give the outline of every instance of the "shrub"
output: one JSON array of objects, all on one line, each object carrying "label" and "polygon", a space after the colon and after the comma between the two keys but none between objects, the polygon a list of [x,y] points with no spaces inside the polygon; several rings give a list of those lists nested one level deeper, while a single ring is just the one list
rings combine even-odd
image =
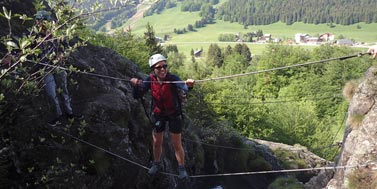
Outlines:
[{"label": "shrub", "polygon": [[343,89],[343,95],[348,102],[351,101],[352,98],[356,91],[358,86],[358,82],[353,80],[354,81],[350,81],[346,83]]},{"label": "shrub", "polygon": [[279,177],[272,183],[268,186],[268,189],[303,189],[304,187],[304,185],[295,178],[289,177]]},{"label": "shrub", "polygon": [[352,172],[348,177],[349,180],[348,185],[349,189],[362,189],[360,188],[367,189],[376,189],[377,187],[377,173],[370,170],[371,169],[365,168],[361,168]]},{"label": "shrub", "polygon": [[348,120],[348,122],[351,127],[351,128],[356,129],[360,126],[365,116],[363,115],[357,114],[354,114],[350,115],[350,116]]}]

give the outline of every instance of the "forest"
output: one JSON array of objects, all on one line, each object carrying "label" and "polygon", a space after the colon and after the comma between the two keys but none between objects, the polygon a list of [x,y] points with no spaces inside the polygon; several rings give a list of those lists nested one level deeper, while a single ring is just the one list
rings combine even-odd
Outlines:
[{"label": "forest", "polygon": [[[353,0],[349,1],[335,0],[321,0],[317,1],[305,0],[296,0],[292,1],[284,0],[278,1],[248,0],[230,0],[225,2],[216,8],[216,19],[232,22],[236,22],[246,26],[251,25],[266,25],[278,22],[282,22],[290,25],[296,22],[300,22],[312,24],[321,24],[325,23],[334,24],[349,25],[361,22],[369,23],[373,23],[377,22],[377,17],[374,11],[377,9],[377,5],[374,1],[362,0]],[[214,10],[213,6],[218,4],[220,1],[206,1],[184,0],[182,2],[181,11],[189,11],[191,12],[202,11],[201,15],[211,15],[203,8],[210,5]],[[176,1],[168,0],[162,0],[152,6],[145,16],[149,16],[175,6]]]},{"label": "forest", "polygon": [[[203,83],[196,90],[190,102],[195,105],[186,109],[188,114],[195,118],[199,102],[205,102],[206,106],[201,105],[210,112],[215,112],[217,119],[228,124],[242,134],[244,137],[262,139],[294,145],[299,144],[306,147],[322,157],[333,160],[339,149],[335,148],[324,148],[337,142],[341,139],[344,128],[344,121],[347,111],[348,103],[343,94],[344,86],[348,83],[355,84],[371,64],[371,60],[366,58],[353,58],[355,59],[338,60],[322,64],[275,71],[237,78]],[[168,55],[168,60],[171,64],[170,71],[178,74],[184,78],[204,79],[287,66],[313,61],[322,60],[356,54],[359,52],[349,47],[341,47],[325,45],[316,48],[312,51],[297,47],[272,44],[268,46],[266,53],[259,57],[252,59],[251,50],[245,45],[239,44],[221,49],[217,44],[213,44],[207,49],[203,49],[208,52],[205,60],[197,60],[193,57],[186,57],[175,48],[170,47],[161,49],[164,54]],[[144,45],[139,42],[140,38],[119,33],[115,38],[107,38],[103,36],[92,43],[106,46],[113,49],[136,62],[147,74],[149,70],[139,57],[148,57],[144,50],[139,52],[136,48]],[[155,33],[149,25],[148,35]],[[185,59],[191,59],[190,63],[184,65]],[[138,45],[132,45],[132,41],[136,41]]]},{"label": "forest", "polygon": [[355,24],[360,22],[371,23],[377,22],[377,15],[373,13],[377,10],[377,5],[375,1],[367,0],[351,0],[347,1],[339,0],[320,0],[316,1],[308,0],[287,0],[275,1],[253,0],[230,0],[219,6],[216,17],[225,21],[233,22],[237,22],[246,26],[249,25],[266,25],[277,22],[282,22],[288,25],[292,24],[296,22],[301,22],[313,24],[330,23],[345,25]]}]

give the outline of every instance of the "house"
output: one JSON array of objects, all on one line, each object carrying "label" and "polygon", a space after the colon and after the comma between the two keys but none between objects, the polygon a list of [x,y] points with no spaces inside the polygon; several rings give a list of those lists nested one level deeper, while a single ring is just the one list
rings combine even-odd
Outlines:
[{"label": "house", "polygon": [[306,42],[306,38],[310,36],[307,34],[298,33],[296,34],[295,35],[295,42],[298,43],[302,43]]},{"label": "house", "polygon": [[335,35],[329,33],[325,33],[321,35],[320,34],[319,39],[320,39],[325,42],[332,41],[336,40],[335,39]]},{"label": "house", "polygon": [[273,41],[273,42],[278,43],[282,41],[282,39],[280,38],[275,38]]},{"label": "house", "polygon": [[165,34],[164,37],[164,41],[169,41],[171,37],[170,36],[170,35]]},{"label": "house", "polygon": [[272,35],[270,34],[264,34],[264,36],[263,36],[265,40],[266,41],[270,41],[272,38],[271,39]]},{"label": "house", "polygon": [[343,46],[353,46],[353,44],[354,44],[352,40],[346,39],[340,39],[336,41],[336,45]]},{"label": "house", "polygon": [[156,41],[159,43],[163,43],[164,41],[161,37],[155,36]]},{"label": "house", "polygon": [[202,49],[200,49],[195,51],[194,52],[194,56],[197,57],[201,57],[202,53]]},{"label": "house", "polygon": [[268,42],[272,39],[271,36],[273,35],[269,34],[264,34],[264,35],[260,37],[258,41],[261,42]]},{"label": "house", "polygon": [[319,37],[311,37],[307,36],[306,38],[305,36],[304,42],[310,44],[318,44],[320,41]]}]

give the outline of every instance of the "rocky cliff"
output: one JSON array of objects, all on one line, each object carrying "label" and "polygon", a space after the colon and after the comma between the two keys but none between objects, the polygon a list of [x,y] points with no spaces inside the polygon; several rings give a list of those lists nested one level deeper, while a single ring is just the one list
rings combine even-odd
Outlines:
[{"label": "rocky cliff", "polygon": [[341,155],[337,163],[337,166],[344,166],[349,168],[337,170],[333,179],[328,183],[327,188],[332,189],[360,188],[367,189],[373,189],[377,188],[377,174],[376,170],[377,152],[377,106],[376,102],[377,86],[377,67],[372,67],[366,72],[365,77],[356,90],[350,103],[347,122],[347,129],[344,138],[344,143]]},{"label": "rocky cliff", "polygon": [[[177,172],[177,165],[174,154],[170,145],[168,134],[165,138],[163,161],[163,171],[170,174],[161,174],[152,179],[146,174],[152,158],[151,135],[151,126],[144,109],[143,104],[148,110],[150,98],[146,97],[144,104],[132,98],[132,88],[128,81],[132,77],[143,77],[137,66],[126,58],[109,49],[95,46],[89,44],[79,48],[68,57],[64,67],[74,67],[86,73],[69,70],[69,88],[74,113],[84,115],[84,120],[66,120],[57,127],[50,127],[45,123],[53,117],[53,109],[44,92],[42,83],[38,84],[36,93],[10,93],[8,89],[1,91],[4,95],[0,105],[0,117],[1,121],[0,130],[1,141],[0,146],[0,188],[48,187],[61,188],[183,188],[180,186],[195,188],[209,188],[217,186],[244,188],[265,188],[275,179],[277,175],[267,177],[263,175],[228,177],[191,178],[189,182],[181,182],[174,176]],[[243,149],[236,152],[232,149],[217,148],[213,144],[219,144],[225,146],[239,147],[243,145],[239,135],[226,129],[224,125],[211,123],[214,127],[210,128],[211,119],[198,117],[196,121],[186,116],[183,137],[183,142],[186,155],[186,168],[190,175],[239,172],[270,169],[269,165],[255,150],[253,146],[247,146],[247,150]],[[0,6],[5,6],[14,13],[25,14],[32,17],[35,12],[31,1],[8,0],[0,2]],[[13,36],[21,35],[27,29],[18,22],[12,22]],[[9,34],[8,22],[2,17],[0,21],[0,32],[2,36]],[[213,145],[204,145],[203,139],[209,140]],[[0,49],[0,55],[6,54],[3,45]]]},{"label": "rocky cliff", "polygon": [[[180,188],[181,182],[174,176],[177,172],[177,166],[174,154],[167,134],[165,138],[163,161],[164,171],[173,175],[168,175],[161,174],[154,178],[149,177],[146,170],[150,165],[152,149],[151,144],[151,127],[142,103],[132,97],[132,88],[129,82],[130,77],[143,77],[143,73],[139,72],[138,67],[130,61],[110,49],[89,45],[81,47],[68,58],[65,67],[73,66],[81,71],[86,69],[87,73],[69,72],[69,87],[74,113],[84,115],[84,120],[65,121],[59,127],[50,127],[45,123],[53,117],[52,106],[48,103],[43,90],[32,96],[20,98],[20,103],[8,106],[2,118],[7,117],[11,119],[2,131],[3,141],[8,141],[1,146],[0,168],[3,174],[0,181],[4,187],[48,186],[53,187],[99,188]],[[223,126],[216,124],[216,131],[193,123],[190,118],[186,117],[183,137],[186,156],[186,167],[190,175],[250,171],[269,168],[268,163],[261,160],[251,145],[249,151],[242,150],[238,151],[230,150],[203,145],[203,138],[210,138],[214,141],[221,141],[221,145],[237,147],[241,145],[239,137],[234,133],[221,130]],[[226,187],[249,188],[267,188],[277,175],[267,177],[263,175],[253,175],[224,178],[218,177],[192,179],[188,184],[194,188],[209,188],[220,185]],[[149,100],[147,96],[144,106],[149,109]],[[256,159],[260,164],[254,164]]]}]

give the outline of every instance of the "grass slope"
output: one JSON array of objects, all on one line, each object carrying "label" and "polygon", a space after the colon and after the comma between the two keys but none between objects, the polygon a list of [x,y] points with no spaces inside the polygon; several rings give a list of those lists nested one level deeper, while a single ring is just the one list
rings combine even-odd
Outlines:
[{"label": "grass slope", "polygon": [[[317,36],[324,33],[329,32],[337,36],[341,35],[348,39],[352,39],[358,42],[373,44],[377,42],[377,23],[370,24],[360,23],[348,26],[336,25],[332,28],[325,24],[314,25],[316,24],[295,23],[291,25],[287,25],[283,23],[276,23],[268,25],[249,26],[246,30],[243,25],[236,23],[225,22],[221,20],[215,20],[216,24],[210,24],[203,28],[199,28],[196,32],[187,32],[189,33],[179,35],[174,33],[174,28],[179,29],[186,28],[188,24],[194,25],[195,21],[200,20],[199,13],[197,12],[180,12],[180,3],[178,3],[176,8],[166,10],[160,14],[156,14],[152,16],[141,18],[136,24],[132,31],[135,34],[142,35],[145,30],[145,26],[149,23],[153,26],[156,36],[162,37],[167,34],[171,36],[171,40],[166,43],[176,44],[181,52],[188,54],[191,49],[196,49],[203,48],[205,51],[211,43],[217,43],[221,46],[225,46],[232,43],[219,43],[217,38],[221,34],[229,33],[231,34],[252,32],[256,30],[262,30],[265,34],[268,33],[274,38],[278,37],[284,39],[294,39],[294,35],[297,33],[305,33],[313,36]],[[265,45],[249,44],[251,50],[253,54],[262,54]],[[126,23],[125,27],[131,23]]]}]

